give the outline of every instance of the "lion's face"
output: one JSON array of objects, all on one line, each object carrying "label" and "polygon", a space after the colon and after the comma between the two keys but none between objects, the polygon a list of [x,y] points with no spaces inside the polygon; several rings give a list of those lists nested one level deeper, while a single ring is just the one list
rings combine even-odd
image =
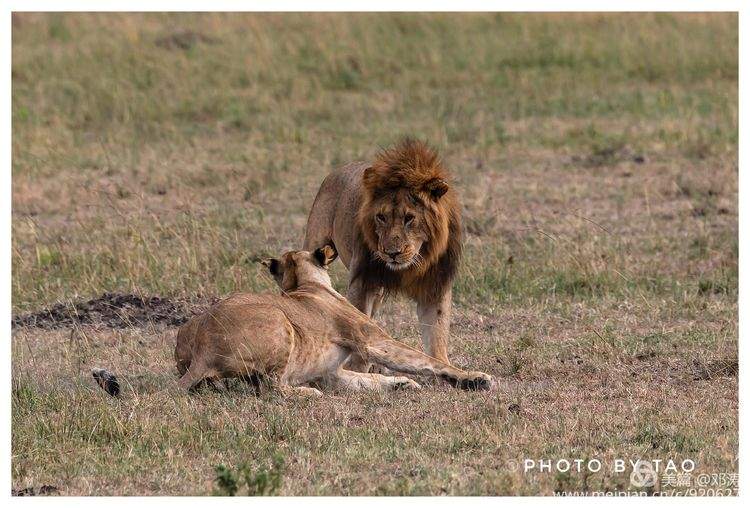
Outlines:
[{"label": "lion's face", "polygon": [[400,189],[391,195],[380,197],[371,203],[372,222],[377,240],[377,248],[373,253],[392,270],[402,270],[420,263],[421,258],[420,253],[423,244],[429,239],[430,233],[426,216],[425,206],[420,197],[415,196],[406,189]]},{"label": "lion's face", "polygon": [[[423,143],[407,139],[395,148],[381,151],[371,166],[364,168],[362,175],[363,196],[357,215],[359,230],[373,260],[383,264],[388,270],[404,272],[403,277],[417,276],[426,273],[446,252],[452,242],[451,253],[460,253],[460,217],[455,193],[451,192],[447,182],[448,176],[436,153]],[[455,272],[451,269],[439,271],[449,277]]]}]

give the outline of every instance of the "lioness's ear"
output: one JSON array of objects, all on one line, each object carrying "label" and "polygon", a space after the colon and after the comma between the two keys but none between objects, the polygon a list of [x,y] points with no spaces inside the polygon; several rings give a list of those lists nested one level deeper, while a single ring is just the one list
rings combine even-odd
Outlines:
[{"label": "lioness's ear", "polygon": [[281,267],[281,264],[279,260],[275,258],[269,258],[261,260],[261,264],[262,264],[268,268],[271,274],[275,276],[279,275]]},{"label": "lioness's ear", "polygon": [[425,189],[433,198],[437,200],[447,192],[449,188],[448,184],[441,178],[434,178],[425,183]]},{"label": "lioness's ear", "polygon": [[313,254],[316,260],[322,267],[326,267],[335,260],[338,254],[333,246],[328,244],[316,250]]}]

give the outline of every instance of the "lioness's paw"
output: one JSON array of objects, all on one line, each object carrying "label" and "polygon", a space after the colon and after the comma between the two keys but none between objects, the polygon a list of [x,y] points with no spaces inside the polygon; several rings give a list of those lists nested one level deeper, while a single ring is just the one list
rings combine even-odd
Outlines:
[{"label": "lioness's paw", "polygon": [[460,387],[465,390],[476,391],[483,391],[490,390],[494,384],[492,376],[482,372],[475,371],[469,372],[465,378],[461,380]]},{"label": "lioness's paw", "polygon": [[292,387],[283,387],[281,390],[284,395],[292,396],[315,397],[322,397],[323,393],[315,388],[303,386],[296,386]]},{"label": "lioness's paw", "polygon": [[393,388],[394,390],[409,389],[419,389],[422,387],[418,383],[411,379],[403,376],[399,376],[394,378]]},{"label": "lioness's paw", "polygon": [[485,390],[490,390],[494,384],[494,379],[490,375],[477,371],[471,371],[462,376],[446,375],[440,376],[446,381],[454,387],[466,390],[474,391]]}]

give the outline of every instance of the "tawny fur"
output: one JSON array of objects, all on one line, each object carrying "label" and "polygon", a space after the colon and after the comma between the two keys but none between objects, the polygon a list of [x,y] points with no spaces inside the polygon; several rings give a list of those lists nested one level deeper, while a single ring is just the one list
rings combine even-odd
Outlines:
[{"label": "tawny fur", "polygon": [[309,384],[322,388],[384,390],[402,388],[418,388],[419,384],[405,377],[353,372],[342,367],[352,353],[366,360],[400,372],[436,376],[456,386],[467,389],[489,389],[493,379],[487,374],[457,369],[393,339],[332,288],[326,267],[335,257],[334,250],[327,246],[315,252],[295,251],[287,253],[279,260],[272,260],[267,264],[282,290],[280,295],[235,294],[215,305],[205,313],[192,319],[180,328],[177,335],[175,358],[182,377],[179,384],[183,389],[191,389],[203,381],[230,377],[248,378],[267,377],[284,389],[294,389],[308,393],[317,393]]},{"label": "tawny fur", "polygon": [[[347,298],[358,308],[371,317],[386,293],[403,293],[417,302],[425,352],[448,363],[447,345],[451,306],[451,288],[461,256],[461,220],[459,200],[450,182],[450,176],[436,151],[421,141],[406,139],[392,148],[382,150],[371,163],[353,163],[331,173],[322,184],[309,214],[304,245],[304,249],[313,250],[325,244],[333,244],[350,272]],[[389,263],[388,250],[399,252],[398,258]],[[414,217],[411,227],[405,224],[409,217]]]}]

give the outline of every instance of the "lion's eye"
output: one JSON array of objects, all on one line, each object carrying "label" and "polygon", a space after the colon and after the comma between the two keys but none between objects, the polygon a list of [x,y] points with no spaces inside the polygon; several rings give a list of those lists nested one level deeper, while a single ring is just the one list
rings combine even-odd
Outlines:
[{"label": "lion's eye", "polygon": [[378,222],[380,223],[384,223],[386,220],[386,218],[384,214],[378,213],[375,217]]},{"label": "lion's eye", "polygon": [[404,220],[405,225],[407,225],[411,224],[414,220],[414,215],[410,214],[406,214]]}]

